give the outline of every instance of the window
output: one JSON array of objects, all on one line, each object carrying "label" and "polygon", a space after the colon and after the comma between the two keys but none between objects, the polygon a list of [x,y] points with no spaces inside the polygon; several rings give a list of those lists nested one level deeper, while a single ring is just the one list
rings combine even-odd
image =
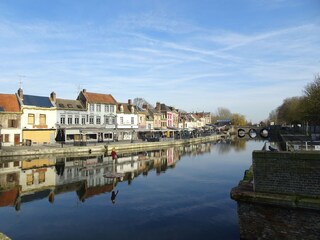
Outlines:
[{"label": "window", "polygon": [[94,116],[90,116],[89,119],[89,124],[94,124]]},{"label": "window", "polygon": [[107,120],[109,120],[109,124],[114,124],[113,121],[113,119],[115,118],[111,117]]},{"label": "window", "polygon": [[131,124],[134,124],[134,117],[131,117]]},{"label": "window", "polygon": [[100,125],[101,124],[101,120],[100,116],[97,116],[96,119],[96,124]]},{"label": "window", "polygon": [[123,117],[120,117],[120,124],[123,124]]},{"label": "window", "polygon": [[94,112],[94,104],[90,104],[90,111],[93,112]]},{"label": "window", "polygon": [[35,119],[35,115],[33,114],[28,114],[28,124],[34,124]]},{"label": "window", "polygon": [[105,105],[105,112],[109,112],[110,111],[109,106],[110,105]]},{"label": "window", "polygon": [[116,122],[116,118],[112,118],[112,124],[115,124]]},{"label": "window", "polygon": [[97,104],[96,106],[96,110],[97,112],[101,112],[101,104]]},{"label": "window", "polygon": [[79,116],[75,116],[75,124],[79,124]]},{"label": "window", "polygon": [[8,128],[17,128],[17,120],[11,119],[9,119],[8,122]]},{"label": "window", "polygon": [[86,124],[86,120],[85,116],[82,116],[81,124],[84,125]]},{"label": "window", "polygon": [[68,108],[73,108],[73,105],[71,104],[67,104]]},{"label": "window", "polygon": [[40,125],[46,125],[46,115],[44,114],[40,114]]},{"label": "window", "polygon": [[34,178],[33,174],[27,174],[27,185],[32,185],[34,182]]},{"label": "window", "polygon": [[110,106],[110,112],[114,112],[114,106]]},{"label": "window", "polygon": [[68,124],[71,125],[72,123],[72,115],[68,115]]},{"label": "window", "polygon": [[4,136],[5,136],[4,142],[8,143],[9,141],[9,134],[5,134]]},{"label": "window", "polygon": [[65,124],[65,115],[61,115],[60,120],[60,124]]},{"label": "window", "polygon": [[40,171],[39,174],[38,179],[40,184],[41,183],[45,182],[45,171]]}]

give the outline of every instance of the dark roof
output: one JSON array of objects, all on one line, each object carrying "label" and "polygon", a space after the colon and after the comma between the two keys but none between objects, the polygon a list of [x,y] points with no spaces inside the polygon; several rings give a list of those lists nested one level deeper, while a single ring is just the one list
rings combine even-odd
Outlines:
[{"label": "dark roof", "polygon": [[30,95],[24,95],[23,98],[23,105],[33,106],[42,107],[50,108],[54,106],[53,105],[50,100],[49,97],[36,96]]},{"label": "dark roof", "polygon": [[82,105],[82,103],[78,100],[59,99],[56,99],[56,105],[57,109],[75,110],[81,111],[86,110]]},{"label": "dark roof", "polygon": [[[117,108],[117,113],[132,114],[134,114],[131,111],[131,107],[133,107],[135,112],[137,111],[136,107],[135,105],[131,105],[127,103],[118,103]],[[121,106],[123,106],[123,112],[121,112]]]}]

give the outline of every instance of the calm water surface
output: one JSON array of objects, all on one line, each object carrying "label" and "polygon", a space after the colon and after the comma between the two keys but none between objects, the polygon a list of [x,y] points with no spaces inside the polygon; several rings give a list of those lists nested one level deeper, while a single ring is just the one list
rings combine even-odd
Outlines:
[{"label": "calm water surface", "polygon": [[[243,177],[244,171],[250,167],[252,151],[262,148],[262,142],[255,141],[228,143],[210,143],[192,146],[166,149],[157,151],[127,154],[119,154],[118,163],[114,165],[109,156],[98,156],[51,159],[27,160],[2,164],[0,175],[0,181],[2,192],[0,196],[0,231],[14,239],[152,239],[239,239],[239,232],[236,202],[230,199],[230,191]],[[118,178],[108,178],[104,176],[113,173],[118,173]],[[112,191],[119,191],[113,203],[111,199]]]}]

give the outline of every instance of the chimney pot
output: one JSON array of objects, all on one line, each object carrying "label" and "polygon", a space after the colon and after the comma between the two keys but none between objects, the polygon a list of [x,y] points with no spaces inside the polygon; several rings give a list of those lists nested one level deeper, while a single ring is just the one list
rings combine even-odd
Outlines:
[{"label": "chimney pot", "polygon": [[22,88],[19,88],[17,93],[18,93],[19,98],[23,100],[23,92]]},{"label": "chimney pot", "polygon": [[54,92],[53,91],[50,95],[50,97],[51,101],[55,103],[56,101],[56,93]]}]

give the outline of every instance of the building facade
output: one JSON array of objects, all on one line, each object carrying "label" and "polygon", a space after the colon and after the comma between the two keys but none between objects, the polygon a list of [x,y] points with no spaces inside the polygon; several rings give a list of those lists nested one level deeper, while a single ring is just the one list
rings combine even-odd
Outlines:
[{"label": "building facade", "polygon": [[19,105],[17,98],[15,94],[0,94],[0,146],[6,146],[19,145],[21,141],[21,113]]},{"label": "building facade", "polygon": [[29,95],[24,95],[22,89],[20,88],[17,94],[17,98],[21,107],[22,114],[21,117],[22,141],[25,144],[47,144],[55,142],[56,122],[56,109],[48,97]]}]

